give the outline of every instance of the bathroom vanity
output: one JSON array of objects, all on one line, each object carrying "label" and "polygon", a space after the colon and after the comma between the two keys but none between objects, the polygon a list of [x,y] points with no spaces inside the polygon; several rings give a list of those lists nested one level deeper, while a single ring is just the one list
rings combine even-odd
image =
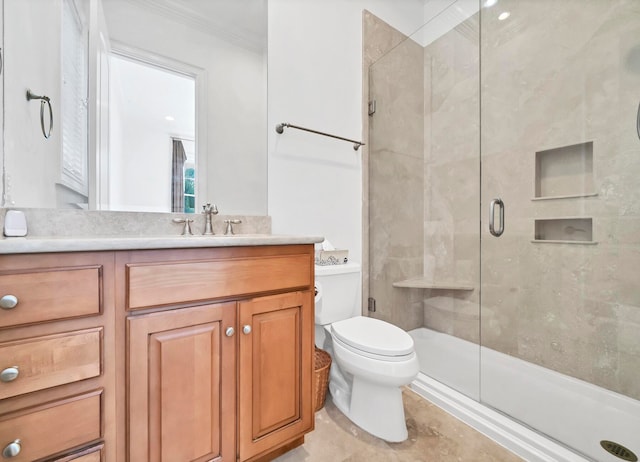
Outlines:
[{"label": "bathroom vanity", "polygon": [[105,461],[267,461],[302,443],[314,425],[312,396],[314,327],[313,298],[313,245],[319,238],[264,237],[160,239],[96,239],[0,242],[9,245],[0,256],[0,445],[5,460],[26,461],[43,460],[92,462]]}]

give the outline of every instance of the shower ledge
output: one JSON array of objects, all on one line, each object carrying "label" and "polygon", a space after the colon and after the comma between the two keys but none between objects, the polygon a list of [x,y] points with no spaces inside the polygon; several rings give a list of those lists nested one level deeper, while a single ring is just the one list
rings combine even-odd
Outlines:
[{"label": "shower ledge", "polygon": [[443,290],[473,291],[475,286],[453,282],[435,282],[425,278],[426,277],[416,277],[392,283],[393,287],[400,288],[415,288],[420,289]]}]

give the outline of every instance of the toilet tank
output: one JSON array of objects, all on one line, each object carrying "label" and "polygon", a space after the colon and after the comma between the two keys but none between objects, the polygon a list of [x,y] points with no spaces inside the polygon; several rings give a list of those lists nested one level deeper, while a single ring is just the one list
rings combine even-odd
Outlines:
[{"label": "toilet tank", "polygon": [[317,293],[315,310],[315,324],[325,325],[360,314],[360,264],[353,262],[337,265],[315,266],[315,278]]}]

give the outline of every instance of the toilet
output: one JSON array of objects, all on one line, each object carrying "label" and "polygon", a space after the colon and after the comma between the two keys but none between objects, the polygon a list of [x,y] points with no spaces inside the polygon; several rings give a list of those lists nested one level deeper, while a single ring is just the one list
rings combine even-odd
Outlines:
[{"label": "toilet", "polygon": [[346,264],[315,267],[316,283],[315,316],[317,346],[328,351],[333,359],[330,375],[329,391],[336,406],[354,423],[371,434],[389,442],[398,442],[406,440],[408,436],[402,400],[401,387],[410,383],[419,373],[419,365],[411,336],[396,326],[380,320],[359,315],[360,264],[351,262]]}]

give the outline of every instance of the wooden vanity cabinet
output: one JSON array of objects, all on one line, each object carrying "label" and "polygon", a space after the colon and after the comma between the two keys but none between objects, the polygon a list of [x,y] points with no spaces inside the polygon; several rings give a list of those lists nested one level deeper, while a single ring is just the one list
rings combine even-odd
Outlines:
[{"label": "wooden vanity cabinet", "polygon": [[[4,301],[12,297],[15,303],[1,304],[0,313],[0,460],[23,462],[39,460],[56,461],[79,460],[101,462],[105,453],[115,462],[115,361],[112,353],[114,346],[114,260],[112,252],[79,252],[66,254],[44,254],[0,255],[0,298]],[[2,457],[5,449],[14,453],[13,457]]]},{"label": "wooden vanity cabinet", "polygon": [[313,245],[122,252],[116,261],[117,279],[124,286],[117,303],[126,312],[127,372],[127,452],[129,462],[156,461],[184,462],[199,461],[267,461],[302,443],[305,434],[314,428],[312,396],[314,324],[313,303]]},{"label": "wooden vanity cabinet", "polygon": [[0,456],[5,447],[20,448],[11,461],[146,462],[267,461],[304,442],[304,436],[314,425],[312,399],[314,324],[313,301],[313,245],[271,246],[0,255]]}]

